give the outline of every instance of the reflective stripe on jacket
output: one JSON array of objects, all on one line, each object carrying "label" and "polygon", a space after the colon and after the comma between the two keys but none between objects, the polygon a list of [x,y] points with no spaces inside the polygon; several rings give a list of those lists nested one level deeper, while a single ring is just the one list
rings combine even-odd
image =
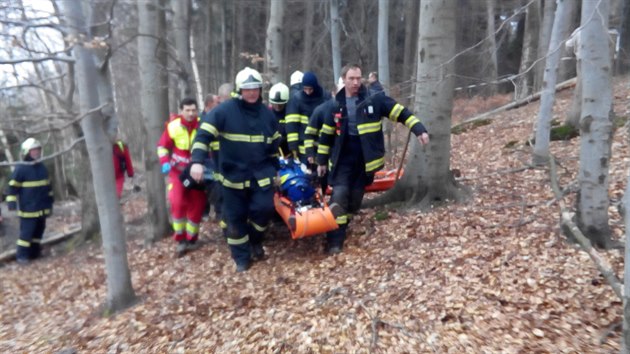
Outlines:
[{"label": "reflective stripe on jacket", "polygon": [[190,161],[192,142],[196,135],[199,122],[199,118],[191,122],[186,121],[180,117],[178,117],[169,122],[166,129],[163,134],[158,143],[157,152],[161,164],[167,162],[171,163],[172,167],[177,169],[183,171]]},{"label": "reflective stripe on jacket", "polygon": [[18,216],[30,218],[44,216],[50,214],[53,203],[53,194],[47,169],[41,162],[30,165],[18,165],[15,169],[9,182],[6,201],[7,201],[10,209],[19,207]]}]

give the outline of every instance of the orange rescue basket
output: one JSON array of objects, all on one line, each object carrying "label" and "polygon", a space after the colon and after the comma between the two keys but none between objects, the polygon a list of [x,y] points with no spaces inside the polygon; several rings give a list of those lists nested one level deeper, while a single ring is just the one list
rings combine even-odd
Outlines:
[{"label": "orange rescue basket", "polygon": [[[310,206],[296,207],[289,199],[277,191],[274,196],[274,205],[276,210],[290,230],[292,239],[297,239],[323,233],[334,230],[338,228],[335,218],[327,204],[317,195],[316,205]],[[292,213],[295,217],[295,227],[292,227],[289,220]]]},{"label": "orange rescue basket", "polygon": [[[396,175],[398,170],[396,169],[386,171],[382,170],[376,172],[373,183],[365,187],[365,192],[374,192],[385,191],[391,189],[395,185],[396,181]],[[401,168],[400,176],[402,176],[404,172]]]}]

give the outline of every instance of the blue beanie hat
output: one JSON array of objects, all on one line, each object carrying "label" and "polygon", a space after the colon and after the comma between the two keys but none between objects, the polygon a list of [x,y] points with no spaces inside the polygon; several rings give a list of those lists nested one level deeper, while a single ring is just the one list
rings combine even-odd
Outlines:
[{"label": "blue beanie hat", "polygon": [[316,75],[312,72],[309,71],[304,73],[304,75],[302,79],[302,86],[306,86],[315,88],[319,87],[318,81]]}]

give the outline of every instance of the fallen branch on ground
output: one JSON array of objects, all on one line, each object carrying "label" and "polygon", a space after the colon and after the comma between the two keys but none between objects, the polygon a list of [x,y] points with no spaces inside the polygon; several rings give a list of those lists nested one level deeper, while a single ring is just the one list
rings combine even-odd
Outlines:
[{"label": "fallen branch on ground", "polygon": [[[50,245],[63,241],[68,238],[76,234],[81,231],[81,225],[73,225],[67,231],[53,234],[49,236],[45,236],[42,241],[41,246]],[[16,250],[12,249],[4,252],[5,253],[0,254],[0,264],[11,260],[15,258]]]}]

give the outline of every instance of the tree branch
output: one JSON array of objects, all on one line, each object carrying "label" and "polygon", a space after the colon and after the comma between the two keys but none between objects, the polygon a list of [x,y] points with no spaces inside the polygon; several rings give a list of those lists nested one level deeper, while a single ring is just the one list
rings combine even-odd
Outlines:
[{"label": "tree branch", "polygon": [[40,159],[36,161],[26,161],[12,162],[14,163],[8,162],[0,162],[0,167],[14,166],[21,165],[30,165],[48,160],[52,159],[65,153],[73,149],[79,143],[83,142],[85,139],[84,137],[80,137],[72,142],[68,147],[60,151],[58,151],[50,155],[45,156]]},{"label": "tree branch", "polygon": [[47,56],[49,57],[29,58],[25,58],[5,60],[0,60],[0,65],[11,65],[18,64],[26,62],[33,62],[56,61],[60,61],[70,63],[74,63],[74,59],[71,57],[67,57]]}]

